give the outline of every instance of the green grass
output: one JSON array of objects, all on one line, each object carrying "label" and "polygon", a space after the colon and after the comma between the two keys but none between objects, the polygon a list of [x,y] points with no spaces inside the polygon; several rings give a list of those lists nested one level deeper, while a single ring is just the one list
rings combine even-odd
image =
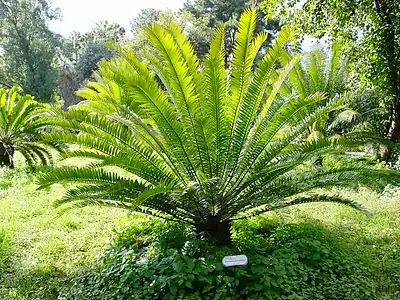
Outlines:
[{"label": "green grass", "polygon": [[287,217],[289,221],[299,222],[308,221],[315,223],[319,223],[355,248],[367,262],[375,267],[376,276],[378,279],[377,285],[382,294],[388,297],[398,293],[400,289],[400,189],[396,187],[388,187],[381,193],[376,193],[366,189],[362,189],[358,191],[332,191],[363,204],[370,214],[366,215],[357,212],[349,208],[332,204],[316,205],[318,204],[308,204],[292,209]]},{"label": "green grass", "polygon": [[0,299],[56,299],[56,289],[68,274],[92,261],[101,248],[109,239],[114,228],[126,222],[127,212],[116,209],[95,207],[88,207],[64,211],[53,206],[54,201],[62,196],[64,188],[58,185],[46,190],[37,190],[37,186],[34,182],[34,176],[20,170],[16,171],[0,170]]},{"label": "green grass", "polygon": [[[62,196],[64,188],[58,184],[46,190],[37,190],[37,186],[34,182],[35,175],[25,172],[20,168],[15,171],[0,170],[0,299],[57,299],[57,290],[65,281],[69,274],[83,268],[95,259],[110,238],[114,229],[123,227],[130,218],[126,211],[110,208],[90,207],[68,210],[54,207],[53,202]],[[340,238],[357,248],[368,261],[376,264],[379,280],[378,285],[384,295],[391,295],[400,289],[400,264],[399,260],[400,244],[400,190],[390,188],[382,195],[366,190],[356,192],[344,191],[330,191],[342,194],[363,204],[372,213],[369,217],[348,208],[332,204],[310,204],[277,213],[288,222],[300,223],[305,222],[319,223],[329,230],[338,234]]]}]

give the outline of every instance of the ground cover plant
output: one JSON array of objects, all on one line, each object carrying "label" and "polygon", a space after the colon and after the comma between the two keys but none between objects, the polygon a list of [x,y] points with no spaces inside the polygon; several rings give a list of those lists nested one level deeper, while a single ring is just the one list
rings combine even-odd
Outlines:
[{"label": "ground cover plant", "polygon": [[[103,253],[103,257],[89,268],[72,275],[72,286],[61,291],[60,299],[392,299],[398,287],[400,266],[396,252],[400,236],[394,229],[379,227],[383,235],[371,231],[374,223],[382,225],[389,220],[386,213],[369,218],[347,208],[326,206],[317,210],[316,204],[312,204],[308,208],[291,209],[289,214],[272,214],[234,223],[233,245],[226,247],[216,247],[207,240],[196,237],[190,229],[177,223],[167,223],[146,219],[142,220],[134,219],[129,226],[117,234],[111,245]],[[375,195],[363,189],[358,199],[373,211],[379,206],[379,210],[396,209],[398,199],[385,196],[378,200]],[[247,267],[225,268],[221,264],[224,255],[244,253],[250,258]],[[337,191],[352,197],[356,196],[353,192]]]}]

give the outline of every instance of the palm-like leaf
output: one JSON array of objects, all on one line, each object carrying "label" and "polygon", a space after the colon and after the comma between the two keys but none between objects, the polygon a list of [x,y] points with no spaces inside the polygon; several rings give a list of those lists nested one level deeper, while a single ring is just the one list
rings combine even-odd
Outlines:
[{"label": "palm-like leaf", "polygon": [[299,57],[295,56],[282,63],[284,57],[289,57],[284,45],[293,35],[288,28],[282,31],[265,57],[255,66],[255,57],[265,37],[264,33],[253,38],[256,11],[247,9],[241,17],[231,67],[225,70],[224,35],[223,27],[218,28],[211,42],[210,52],[203,62],[198,61],[189,42],[175,24],[164,26],[155,24],[145,31],[154,51],[147,54],[148,66],[127,49],[121,49],[119,57],[101,65],[96,83],[91,83],[78,94],[87,100],[67,112],[62,112],[51,121],[66,131],[46,134],[47,140],[81,145],[81,150],[64,153],[65,157],[73,156],[91,158],[93,163],[81,168],[63,168],[42,176],[38,181],[43,187],[58,182],[80,183],[77,187],[69,191],[61,203],[76,201],[82,204],[110,204],[161,217],[195,224],[198,231],[207,231],[223,242],[229,241],[229,222],[243,214],[254,214],[272,209],[313,201],[331,201],[357,207],[354,202],[336,197],[314,196],[306,194],[324,186],[352,186],[355,182],[368,184],[372,187],[384,185],[383,180],[396,180],[385,172],[369,169],[365,166],[348,164],[317,168],[310,163],[317,157],[328,155],[339,157],[344,150],[363,142],[362,138],[349,140],[343,138],[332,140],[325,138],[309,141],[301,140],[304,131],[326,115],[343,107],[341,101],[331,101],[326,106],[326,95],[319,93],[305,94],[288,92],[286,80],[297,65]]},{"label": "palm-like leaf", "polygon": [[[353,97],[346,84],[350,75],[348,60],[345,49],[345,44],[338,42],[332,44],[330,51],[326,52],[321,49],[314,50],[304,56],[303,60],[292,69],[288,77],[288,83],[296,92],[300,97],[307,97],[317,92],[326,94],[326,101],[341,98],[346,104],[342,109],[324,117],[313,124],[308,130],[308,139],[317,139],[323,136],[331,136],[339,133],[343,133],[354,127],[360,119],[361,114],[351,108],[350,103]],[[281,58],[285,62],[293,56],[289,55]]]},{"label": "palm-like leaf", "polygon": [[47,164],[51,162],[52,158],[50,148],[54,148],[51,143],[43,142],[40,137],[44,129],[49,125],[48,118],[48,107],[44,104],[34,101],[30,95],[20,95],[18,88],[14,87],[9,90],[4,89],[0,89],[0,166],[14,167],[14,153],[18,152],[22,154],[29,166],[33,167],[37,163]]}]

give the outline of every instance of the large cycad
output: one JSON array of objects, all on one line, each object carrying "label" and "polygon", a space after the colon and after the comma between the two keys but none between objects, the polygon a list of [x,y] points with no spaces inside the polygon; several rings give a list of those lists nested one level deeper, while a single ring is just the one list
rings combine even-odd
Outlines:
[{"label": "large cycad", "polygon": [[146,30],[147,38],[154,50],[146,54],[146,62],[139,59],[130,50],[122,49],[119,57],[103,64],[98,73],[98,81],[91,83],[78,94],[87,100],[54,120],[66,132],[55,132],[48,135],[50,140],[82,145],[80,149],[65,153],[65,157],[85,157],[91,159],[91,163],[81,167],[63,167],[41,177],[39,181],[43,187],[59,182],[72,182],[80,184],[69,190],[61,203],[76,201],[81,204],[96,204],[113,205],[168,219],[193,224],[198,232],[207,232],[222,244],[230,241],[230,227],[232,220],[262,213],[275,209],[312,201],[335,201],[358,208],[357,204],[342,198],[311,193],[317,188],[336,185],[350,185],[356,182],[377,186],[386,173],[350,163],[339,163],[317,169],[309,162],[322,155],[338,156],[347,147],[359,142],[355,139],[350,141],[344,138],[333,140],[304,141],[300,138],[308,126],[331,111],[342,107],[340,101],[324,105],[325,94],[316,93],[305,97],[294,94],[283,88],[286,77],[300,58],[295,56],[283,66],[280,60],[292,35],[289,30],[283,30],[264,58],[255,66],[254,61],[259,49],[268,36],[264,33],[253,36],[256,20],[256,10],[246,10],[240,19],[231,66],[225,70],[224,31],[222,26],[217,29],[211,43],[210,52],[202,63],[198,60],[190,43],[174,23],[164,26],[155,24]]},{"label": "large cycad", "polygon": [[51,153],[50,149],[54,147],[49,143],[44,142],[41,138],[42,131],[49,125],[47,117],[49,117],[48,111],[48,107],[44,104],[39,103],[33,100],[32,96],[28,95],[20,95],[18,87],[14,87],[9,90],[4,89],[0,89],[0,166],[4,166],[14,168],[14,154],[18,151],[24,157],[28,165],[32,167],[37,163],[48,164],[51,160]]}]

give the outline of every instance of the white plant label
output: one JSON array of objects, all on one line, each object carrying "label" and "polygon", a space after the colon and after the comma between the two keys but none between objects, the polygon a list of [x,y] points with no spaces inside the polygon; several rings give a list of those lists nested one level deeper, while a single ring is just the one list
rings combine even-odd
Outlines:
[{"label": "white plant label", "polygon": [[225,256],[222,261],[222,262],[225,267],[242,266],[247,265],[248,261],[248,259],[246,255],[237,255],[233,256]]}]

